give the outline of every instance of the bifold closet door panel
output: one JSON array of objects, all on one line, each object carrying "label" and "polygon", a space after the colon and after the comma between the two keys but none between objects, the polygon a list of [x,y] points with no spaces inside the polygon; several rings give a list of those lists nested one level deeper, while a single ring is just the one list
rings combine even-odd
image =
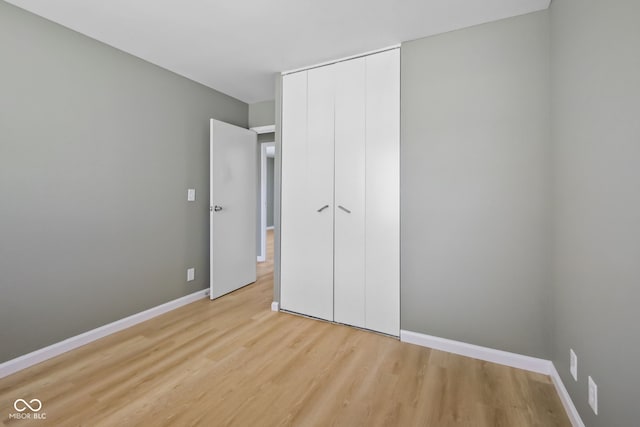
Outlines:
[{"label": "bifold closet door panel", "polygon": [[365,83],[365,58],[359,58],[334,64],[336,85],[335,96],[335,191],[334,296],[334,321],[365,328],[365,159],[366,155],[365,126],[365,104],[366,100]]},{"label": "bifold closet door panel", "polygon": [[366,166],[366,328],[397,336],[400,328],[400,309],[399,198],[400,162],[399,158],[400,126],[400,53],[398,49],[367,56],[366,87],[367,94],[366,107],[366,139],[367,143]]},{"label": "bifold closet door panel", "polygon": [[282,146],[281,249],[281,305],[283,309],[333,321],[333,132],[333,74],[322,69],[317,69],[283,76]]}]

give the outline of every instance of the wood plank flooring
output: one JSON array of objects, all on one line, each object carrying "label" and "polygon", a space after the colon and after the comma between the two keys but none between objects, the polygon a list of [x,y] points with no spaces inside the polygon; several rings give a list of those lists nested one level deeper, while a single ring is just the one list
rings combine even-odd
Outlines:
[{"label": "wood plank flooring", "polygon": [[[407,344],[384,336],[288,314],[271,312],[273,264],[268,262],[259,265],[258,282],[215,301],[201,300],[0,380],[0,419],[3,425],[14,426],[227,426],[516,426],[571,426],[550,380],[545,376]],[[46,420],[9,420],[16,398],[41,399]],[[270,238],[269,257],[274,253]]]}]

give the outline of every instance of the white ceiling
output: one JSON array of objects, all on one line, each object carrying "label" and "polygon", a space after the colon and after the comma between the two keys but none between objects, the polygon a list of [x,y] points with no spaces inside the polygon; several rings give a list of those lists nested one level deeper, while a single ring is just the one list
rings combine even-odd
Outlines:
[{"label": "white ceiling", "polygon": [[381,48],[405,41],[548,8],[549,0],[181,0],[7,0],[13,4],[198,82],[249,103],[274,99],[274,73],[302,67]]}]

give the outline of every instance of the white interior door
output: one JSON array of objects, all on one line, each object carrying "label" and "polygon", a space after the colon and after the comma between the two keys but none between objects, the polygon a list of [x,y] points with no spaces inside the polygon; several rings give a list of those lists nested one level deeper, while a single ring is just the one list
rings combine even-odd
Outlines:
[{"label": "white interior door", "polygon": [[398,336],[400,327],[399,210],[400,65],[398,48],[376,54],[287,75],[283,77],[282,131],[281,266],[281,304],[284,309]]},{"label": "white interior door", "polygon": [[334,100],[333,72],[330,66],[316,69],[287,75],[283,77],[282,146],[281,227],[281,305],[283,309],[333,321],[333,166]]},{"label": "white interior door", "polygon": [[255,132],[217,120],[211,119],[210,124],[210,298],[214,299],[256,281],[256,214],[257,210],[256,191],[256,151],[257,137]]},{"label": "white interior door", "polygon": [[366,89],[365,57],[335,64],[335,210],[334,301],[335,321],[360,327],[366,327],[365,320],[365,168],[366,150],[365,131],[366,119],[365,115]]}]

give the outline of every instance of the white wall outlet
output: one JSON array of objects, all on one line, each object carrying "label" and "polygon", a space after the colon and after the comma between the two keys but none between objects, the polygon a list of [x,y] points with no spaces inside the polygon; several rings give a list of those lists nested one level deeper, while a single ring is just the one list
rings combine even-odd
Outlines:
[{"label": "white wall outlet", "polygon": [[573,349],[570,349],[570,372],[575,381],[577,381],[577,357]]},{"label": "white wall outlet", "polygon": [[195,278],[195,268],[188,268],[187,273],[187,281],[193,281]]},{"label": "white wall outlet", "polygon": [[194,189],[188,189],[188,193],[187,198],[188,201],[195,201],[196,197],[196,190]]},{"label": "white wall outlet", "polygon": [[588,401],[589,405],[593,410],[596,415],[598,414],[598,392],[596,383],[595,383],[590,375],[588,378]]}]

